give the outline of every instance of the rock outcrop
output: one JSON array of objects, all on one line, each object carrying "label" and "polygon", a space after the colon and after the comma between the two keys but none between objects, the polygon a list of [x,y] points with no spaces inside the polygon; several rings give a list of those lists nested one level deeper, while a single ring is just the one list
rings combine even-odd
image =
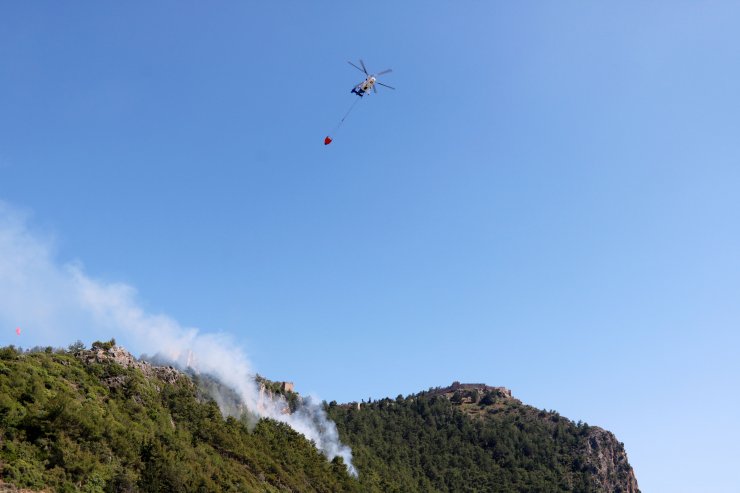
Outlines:
[{"label": "rock outcrop", "polygon": [[585,459],[586,466],[592,472],[593,484],[598,491],[618,493],[640,493],[634,472],[628,461],[626,452],[622,443],[618,441],[613,433],[598,427],[589,427],[587,436],[582,446],[582,453]]},{"label": "rock outcrop", "polygon": [[[181,372],[177,369],[171,366],[159,366],[153,365],[145,361],[139,360],[121,346],[114,345],[110,348],[93,346],[91,350],[81,350],[74,354],[86,364],[110,362],[115,363],[125,368],[137,368],[145,375],[149,377],[154,377],[168,383],[173,384],[183,377],[189,382],[191,381]],[[115,385],[115,381],[111,381],[107,383]],[[113,376],[113,380],[117,378]]]},{"label": "rock outcrop", "polygon": [[519,401],[513,398],[511,390],[505,387],[490,386],[482,383],[461,383],[456,381],[447,387],[441,387],[430,389],[429,394],[432,395],[445,395],[448,397],[457,392],[465,392],[467,393],[476,392],[480,395],[490,393],[499,398]]}]

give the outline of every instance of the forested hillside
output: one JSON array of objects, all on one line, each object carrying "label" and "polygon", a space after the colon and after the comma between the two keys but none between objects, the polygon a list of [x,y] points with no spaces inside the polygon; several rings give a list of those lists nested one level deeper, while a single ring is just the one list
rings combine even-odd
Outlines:
[{"label": "forested hillside", "polygon": [[635,493],[639,491],[623,447],[612,434],[600,428],[573,422],[553,412],[546,412],[522,404],[505,389],[477,385],[467,389],[456,383],[449,387],[409,396],[351,405],[330,404],[330,416],[336,421],[343,439],[353,447],[355,465],[362,473],[359,479],[363,491],[394,492],[516,492],[586,492]]},{"label": "forested hillside", "polygon": [[[24,352],[11,347],[0,348],[0,491],[3,482],[37,491],[76,492],[404,492],[516,492],[599,491],[637,493],[637,484],[622,445],[608,432],[521,404],[506,389],[455,384],[410,396],[358,404],[326,404],[327,411],[338,427],[342,440],[352,447],[359,478],[351,478],[340,458],[330,462],[307,440],[286,425],[270,420],[225,419],[216,403],[203,394],[216,383],[184,374],[170,367],[132,366],[97,357],[78,343],[67,350],[38,349]],[[121,355],[110,343],[94,343],[98,354]],[[293,393],[288,399],[292,411],[298,406],[301,398]],[[261,379],[268,391],[278,392],[280,387]]]},{"label": "forested hillside", "polygon": [[123,367],[115,362],[85,363],[71,352],[44,352],[20,353],[11,347],[0,349],[0,476],[5,482],[38,490],[62,492],[179,492],[296,491],[317,492],[360,491],[356,482],[351,479],[340,459],[331,464],[313,445],[287,426],[270,420],[260,420],[251,431],[247,424],[233,418],[224,419],[214,401],[199,401],[196,386],[183,373],[173,379],[145,376],[139,369]]}]

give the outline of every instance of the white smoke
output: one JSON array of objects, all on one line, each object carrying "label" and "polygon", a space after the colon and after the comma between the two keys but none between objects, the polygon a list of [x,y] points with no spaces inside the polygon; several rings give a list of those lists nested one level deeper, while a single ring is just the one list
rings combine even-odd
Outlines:
[{"label": "white smoke", "polygon": [[[352,476],[357,474],[352,462],[351,449],[340,442],[335,424],[328,419],[318,400],[309,398],[292,414],[284,412],[287,405],[283,399],[262,393],[244,351],[228,335],[221,333],[204,333],[197,329],[185,327],[167,315],[146,313],[138,302],[135,289],[126,284],[105,282],[93,279],[85,274],[81,265],[74,263],[62,265],[55,261],[50,242],[30,231],[26,215],[0,202],[0,322],[9,335],[15,326],[24,326],[24,345],[66,345],[74,340],[114,335],[139,351],[162,355],[183,367],[189,367],[198,372],[211,374],[236,391],[248,409],[261,418],[269,418],[285,423],[314,443],[329,460],[340,455]],[[95,327],[85,331],[79,327]],[[3,335],[0,341],[7,341]]]}]

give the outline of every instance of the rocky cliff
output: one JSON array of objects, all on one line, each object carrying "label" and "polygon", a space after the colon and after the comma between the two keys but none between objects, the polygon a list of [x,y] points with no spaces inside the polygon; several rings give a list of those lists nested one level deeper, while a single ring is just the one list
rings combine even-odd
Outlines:
[{"label": "rocky cliff", "polygon": [[94,363],[115,363],[124,368],[135,368],[141,371],[145,376],[154,377],[167,383],[173,384],[182,378],[187,380],[186,376],[181,372],[172,366],[161,366],[150,364],[149,362],[137,359],[123,347],[106,343],[107,344],[93,345],[92,349],[88,350],[83,349],[75,352],[75,356],[88,365]]},{"label": "rocky cliff", "polygon": [[583,443],[581,451],[585,458],[586,466],[591,470],[593,484],[598,491],[621,493],[640,493],[634,471],[629,464],[623,443],[619,442],[613,433],[598,427],[590,427],[586,438]]}]

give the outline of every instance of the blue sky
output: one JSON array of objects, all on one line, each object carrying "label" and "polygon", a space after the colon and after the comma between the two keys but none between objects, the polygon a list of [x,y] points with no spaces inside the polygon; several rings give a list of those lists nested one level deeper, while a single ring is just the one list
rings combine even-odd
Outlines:
[{"label": "blue sky", "polygon": [[[141,306],[207,332],[228,333],[243,347],[257,371],[271,378],[295,380],[298,390],[341,401],[410,393],[459,380],[507,386],[524,402],[613,430],[625,444],[643,492],[738,491],[736,475],[740,324],[740,116],[740,8],[734,2],[512,2],[406,2],[343,2],[133,2],[118,4],[5,3],[0,9],[0,199],[11,208],[28,212],[27,229],[53,246],[53,262],[81,264],[91,278],[136,286]],[[321,143],[354,100],[349,91],[362,77],[345,62],[361,58],[372,71],[394,68],[383,80],[398,89],[363,98],[328,147]],[[16,343],[14,325],[24,325],[24,345],[44,344],[39,331],[20,320],[9,322],[0,343]],[[57,340],[72,342],[84,332],[63,329]]]}]

